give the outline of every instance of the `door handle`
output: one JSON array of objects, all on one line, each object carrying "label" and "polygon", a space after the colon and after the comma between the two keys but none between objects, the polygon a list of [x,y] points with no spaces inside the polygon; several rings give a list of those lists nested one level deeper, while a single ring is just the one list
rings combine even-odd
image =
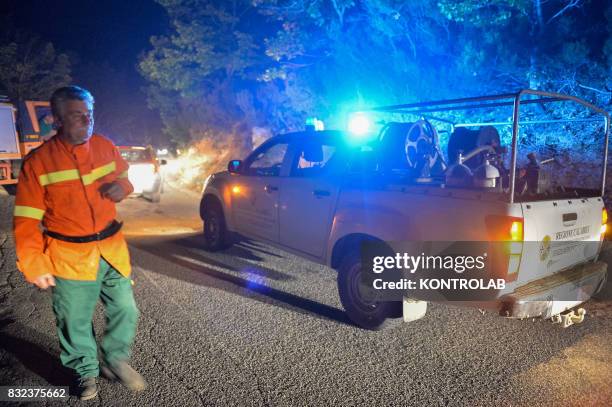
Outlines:
[{"label": "door handle", "polygon": [[264,188],[264,189],[267,193],[271,193],[277,191],[278,191],[278,187],[270,185],[266,185]]},{"label": "door handle", "polygon": [[330,192],[326,190],[313,190],[313,195],[317,197],[321,197],[330,196]]}]

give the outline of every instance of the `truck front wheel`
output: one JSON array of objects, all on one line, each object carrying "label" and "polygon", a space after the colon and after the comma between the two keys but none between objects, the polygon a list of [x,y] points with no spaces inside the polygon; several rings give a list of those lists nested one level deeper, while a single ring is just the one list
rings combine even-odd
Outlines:
[{"label": "truck front wheel", "polygon": [[203,212],[204,230],[204,245],[206,250],[211,251],[216,251],[224,249],[230,246],[229,237],[229,233],[226,227],[224,216],[222,210],[218,204],[211,202],[206,207]]},{"label": "truck front wheel", "polygon": [[367,288],[361,283],[361,257],[359,251],[354,250],[343,257],[338,272],[337,282],[340,300],[349,318],[357,325],[362,328],[370,330],[379,330],[391,328],[401,323],[401,319],[397,319],[397,302],[372,301],[364,297],[364,292]]}]

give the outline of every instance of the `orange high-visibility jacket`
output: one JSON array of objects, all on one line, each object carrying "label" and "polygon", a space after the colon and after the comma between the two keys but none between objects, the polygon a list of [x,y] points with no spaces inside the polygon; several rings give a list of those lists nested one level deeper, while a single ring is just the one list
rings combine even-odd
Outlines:
[{"label": "orange high-visibility jacket", "polygon": [[127,245],[121,232],[101,241],[85,243],[72,243],[54,239],[42,233],[41,223],[47,230],[69,236],[82,236],[94,234],[103,230],[116,218],[115,203],[100,194],[100,188],[104,183],[118,182],[128,195],[134,190],[127,177],[128,165],[111,141],[100,135],[94,134],[87,143],[74,145],[63,142],[58,135],[26,156],[19,178],[14,213],[14,230],[18,268],[29,282],[44,274],[50,273],[58,277],[73,280],[95,280],[101,255],[124,276],[129,276],[131,269]]}]

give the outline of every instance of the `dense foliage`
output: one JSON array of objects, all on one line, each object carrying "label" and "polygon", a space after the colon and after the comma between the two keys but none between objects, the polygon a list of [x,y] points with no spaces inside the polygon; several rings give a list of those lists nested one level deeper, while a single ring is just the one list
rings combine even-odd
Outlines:
[{"label": "dense foliage", "polygon": [[151,83],[150,104],[160,110],[168,133],[177,141],[187,141],[206,132],[232,133],[239,140],[244,139],[254,126],[268,127],[275,131],[300,128],[306,116],[318,116],[333,122],[347,109],[365,106],[496,93],[531,88],[574,94],[604,107],[610,104],[612,84],[610,73],[612,61],[612,7],[603,1],[475,0],[238,0],[224,2],[201,0],[157,0],[168,12],[172,26],[171,33],[152,38],[152,49],[142,56],[140,67],[143,74]]},{"label": "dense foliage", "polygon": [[30,99],[39,100],[47,100],[57,87],[71,83],[71,65],[69,57],[65,54],[56,52],[54,45],[49,42],[44,42],[34,36],[20,32],[5,30],[0,35],[0,95],[6,96],[13,101]]}]

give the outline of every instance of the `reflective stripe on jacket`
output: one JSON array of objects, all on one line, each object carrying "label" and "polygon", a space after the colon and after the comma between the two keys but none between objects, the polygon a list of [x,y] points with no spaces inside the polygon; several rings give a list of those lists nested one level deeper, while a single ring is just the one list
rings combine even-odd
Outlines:
[{"label": "reflective stripe on jacket", "polygon": [[104,184],[117,181],[128,195],[134,190],[127,177],[128,165],[111,141],[95,133],[88,142],[75,146],[65,143],[57,136],[46,142],[26,157],[19,178],[14,213],[14,229],[18,268],[30,282],[43,274],[50,273],[58,277],[75,280],[96,280],[100,254],[126,278],[131,271],[127,246],[121,232],[100,242],[80,243],[71,243],[58,240],[43,235],[41,225],[48,230],[70,236],[81,236],[94,234],[104,229],[116,216],[115,202],[101,196],[100,187]]}]

